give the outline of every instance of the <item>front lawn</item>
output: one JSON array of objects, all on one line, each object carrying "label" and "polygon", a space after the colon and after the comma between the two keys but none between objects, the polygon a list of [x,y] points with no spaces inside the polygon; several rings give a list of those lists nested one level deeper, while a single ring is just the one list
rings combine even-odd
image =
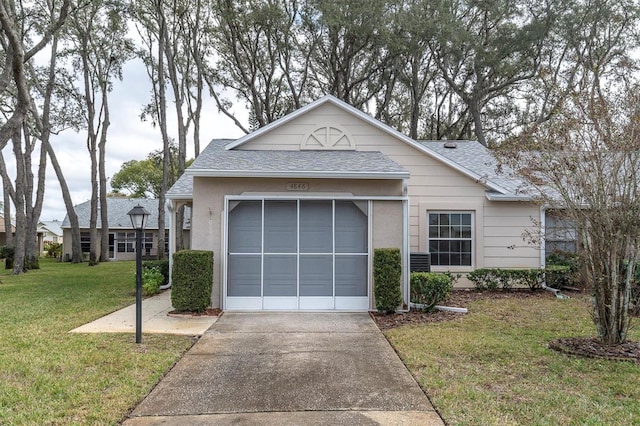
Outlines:
[{"label": "front lawn", "polygon": [[69,330],[130,304],[134,303],[134,262],[112,262],[89,268],[86,264],[60,263],[48,259],[40,261],[42,268],[16,277],[3,271],[0,278],[0,424],[116,424],[139,402],[193,343],[190,337],[159,335],[143,335],[142,345],[134,344],[134,334],[69,334]]},{"label": "front lawn", "polygon": [[[470,313],[449,321],[396,328],[384,332],[387,337],[447,423],[451,425],[525,424],[546,425],[621,425],[640,424],[640,365],[631,363],[598,359],[570,357],[546,348],[549,341],[562,337],[581,337],[595,335],[595,328],[589,316],[588,297],[578,296],[568,300],[559,300],[551,297],[525,299],[486,299],[473,302],[467,306]],[[631,330],[630,340],[640,341],[640,331],[637,327]]]}]

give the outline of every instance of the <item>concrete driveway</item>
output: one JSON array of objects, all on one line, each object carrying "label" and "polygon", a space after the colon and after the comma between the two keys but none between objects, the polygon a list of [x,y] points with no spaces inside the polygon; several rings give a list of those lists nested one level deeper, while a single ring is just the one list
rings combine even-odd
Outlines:
[{"label": "concrete driveway", "polygon": [[360,425],[443,425],[442,421],[422,391],[367,313],[225,313],[201,338],[133,412],[124,425],[198,425],[211,424],[230,425],[247,424],[297,425],[302,424],[333,425],[337,424]]}]

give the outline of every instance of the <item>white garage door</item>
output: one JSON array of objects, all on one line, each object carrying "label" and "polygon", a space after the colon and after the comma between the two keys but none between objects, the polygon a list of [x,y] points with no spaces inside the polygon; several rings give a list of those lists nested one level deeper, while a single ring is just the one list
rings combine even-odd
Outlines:
[{"label": "white garage door", "polygon": [[368,287],[368,201],[329,200],[244,200],[229,202],[228,215],[228,253],[227,264],[226,309],[323,310],[343,309],[348,310],[367,310],[369,306]]}]

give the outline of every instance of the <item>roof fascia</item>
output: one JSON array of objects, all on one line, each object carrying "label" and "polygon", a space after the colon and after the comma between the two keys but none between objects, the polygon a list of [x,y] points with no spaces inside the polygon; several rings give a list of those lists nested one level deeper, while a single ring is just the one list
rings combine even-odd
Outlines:
[{"label": "roof fascia", "polygon": [[485,195],[488,200],[493,201],[530,201],[534,200],[529,196],[523,195],[520,196],[516,195],[510,195],[498,194],[487,192],[486,191]]},{"label": "roof fascia", "polygon": [[[307,178],[360,179],[388,179],[392,180],[409,178],[409,173],[405,172],[345,172],[323,171],[266,171],[226,170],[222,171],[205,169],[189,169],[184,172],[197,177],[245,177],[268,178]],[[175,195],[170,198],[175,199]]]}]

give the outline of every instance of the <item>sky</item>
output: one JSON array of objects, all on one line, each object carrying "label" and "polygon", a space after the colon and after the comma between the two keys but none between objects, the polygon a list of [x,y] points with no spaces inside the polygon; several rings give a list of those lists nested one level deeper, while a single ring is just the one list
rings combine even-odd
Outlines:
[{"label": "sky", "polygon": [[[142,160],[152,151],[163,148],[159,128],[155,128],[148,122],[142,122],[140,116],[143,106],[149,102],[151,87],[143,64],[138,60],[132,60],[125,64],[123,71],[123,80],[114,82],[114,88],[110,95],[110,103],[111,124],[109,128],[106,149],[106,170],[109,178],[117,172],[124,162],[131,160]],[[86,144],[86,135],[68,130],[58,135],[53,135],[51,141],[69,187],[74,205],[89,201],[91,196],[90,171],[90,159]],[[244,134],[229,118],[218,112],[212,99],[205,98],[205,104],[202,112],[200,137],[202,150],[210,140],[217,138],[238,138]],[[64,220],[66,212],[59,184],[53,168],[48,164],[46,176],[44,204],[40,220]],[[2,151],[11,177],[15,177],[15,161],[10,144]],[[238,103],[235,113],[241,122],[246,126],[248,114],[245,108]],[[169,135],[177,140],[177,129],[174,123],[169,123]],[[173,104],[168,102],[168,116],[170,120],[175,117]],[[192,158],[194,154],[192,143],[188,142],[187,158]]]}]

